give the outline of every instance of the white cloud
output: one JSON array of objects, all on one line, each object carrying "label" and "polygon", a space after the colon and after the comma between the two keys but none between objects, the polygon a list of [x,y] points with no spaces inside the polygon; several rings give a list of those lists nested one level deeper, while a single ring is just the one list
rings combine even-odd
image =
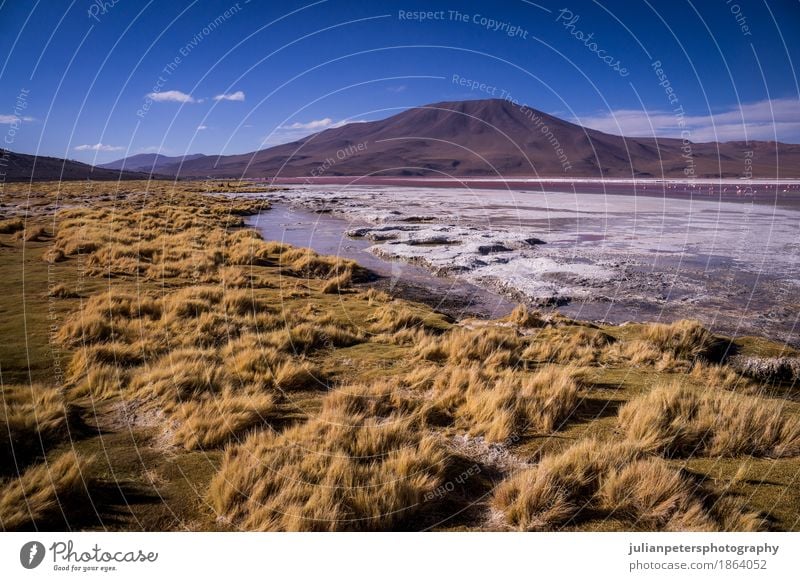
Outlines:
[{"label": "white cloud", "polygon": [[21,122],[19,121],[27,122],[31,122],[35,120],[35,118],[26,116],[20,117],[16,115],[0,115],[0,124],[13,124]]},{"label": "white cloud", "polygon": [[208,129],[208,126],[206,125],[199,125],[197,128],[198,131],[204,130]]},{"label": "white cloud", "polygon": [[363,123],[367,121],[363,120],[346,120],[335,121],[328,117],[322,119],[305,122],[297,122],[287,125],[280,126],[270,134],[264,137],[261,147],[272,146],[295,141],[306,136],[323,130],[341,127],[348,124],[355,123]]},{"label": "white cloud", "polygon": [[[739,105],[720,112],[703,115],[686,115],[681,119],[674,112],[663,110],[654,111],[630,110],[626,109],[573,119],[578,123],[591,128],[618,135],[635,136],[681,137],[681,130],[689,130],[688,138],[695,142],[714,141],[775,140],[796,143],[800,142],[800,99],[774,99]],[[684,123],[684,128],[679,125],[680,121]]]},{"label": "white cloud", "polygon": [[319,120],[313,120],[305,123],[297,122],[287,126],[284,126],[285,129],[306,130],[318,130],[328,128],[334,126],[334,121],[330,118],[324,118]]},{"label": "white cloud", "polygon": [[168,102],[191,103],[196,102],[194,98],[190,95],[177,90],[172,90],[168,91],[147,93],[147,98],[157,102]]},{"label": "white cloud", "polygon": [[242,91],[238,91],[228,94],[224,94],[216,95],[214,98],[215,101],[220,101],[224,100],[229,101],[240,101],[240,102],[245,100],[245,93]]},{"label": "white cloud", "polygon": [[100,143],[95,144],[87,144],[79,145],[74,148],[77,151],[91,151],[106,152],[119,151],[124,150],[124,147],[118,146],[113,146]]}]

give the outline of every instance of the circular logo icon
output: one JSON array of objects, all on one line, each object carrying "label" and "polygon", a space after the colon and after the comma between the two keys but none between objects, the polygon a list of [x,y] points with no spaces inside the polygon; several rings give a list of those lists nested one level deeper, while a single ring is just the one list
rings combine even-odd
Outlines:
[{"label": "circular logo icon", "polygon": [[37,541],[30,541],[23,545],[20,551],[20,561],[23,567],[27,569],[33,569],[40,565],[45,556],[45,548],[43,544]]}]

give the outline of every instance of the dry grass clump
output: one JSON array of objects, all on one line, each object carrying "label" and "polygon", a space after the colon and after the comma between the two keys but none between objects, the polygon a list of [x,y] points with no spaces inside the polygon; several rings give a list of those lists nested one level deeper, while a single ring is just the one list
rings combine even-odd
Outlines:
[{"label": "dry grass clump", "polygon": [[536,467],[521,470],[498,485],[492,499],[492,506],[502,514],[508,525],[519,530],[549,530],[562,526],[577,517],[581,510],[586,509],[599,489],[601,477],[614,469],[623,467],[639,457],[642,453],[629,443],[606,443],[591,438],[578,443],[559,454],[545,456]]},{"label": "dry grass clump", "polygon": [[658,458],[646,458],[634,462],[612,472],[604,478],[597,495],[597,504],[616,518],[622,517],[639,530],[753,532],[765,530],[766,520],[759,514],[747,509],[743,502],[732,497],[716,498],[714,491],[704,492],[699,484]]},{"label": "dry grass clump", "polygon": [[178,349],[168,353],[155,362],[147,369],[135,374],[132,379],[129,390],[132,396],[141,401],[155,400],[166,405],[209,393],[218,393],[226,383],[227,373],[216,353],[210,350],[190,349]]},{"label": "dry grass clump", "polygon": [[526,361],[537,363],[553,363],[583,365],[592,365],[602,358],[604,349],[615,342],[614,338],[607,334],[595,329],[564,327],[557,331],[544,333],[532,340],[522,353],[521,358]]},{"label": "dry grass clump", "polygon": [[361,279],[366,275],[366,271],[354,261],[333,256],[326,256],[320,255],[310,249],[296,248],[287,251],[283,251],[280,255],[280,262],[287,273],[297,277],[323,279],[328,280],[338,278],[348,284],[354,280]]},{"label": "dry grass clump", "polygon": [[365,385],[361,384],[342,386],[332,391],[324,398],[322,415],[335,415],[340,414],[378,418],[388,418],[394,415],[399,415],[411,417],[421,409],[423,402],[416,390],[411,388],[413,383],[406,377],[388,379]]},{"label": "dry grass clump", "polygon": [[79,294],[68,286],[64,284],[57,284],[49,287],[48,290],[48,296],[55,298],[75,298],[79,297]]},{"label": "dry grass clump", "polygon": [[541,328],[548,325],[548,321],[544,319],[539,311],[530,311],[525,305],[520,304],[512,311],[508,317],[508,320],[516,326],[526,328]]},{"label": "dry grass clump", "polygon": [[720,388],[732,391],[752,391],[754,387],[748,379],[740,375],[731,368],[725,365],[713,364],[709,364],[699,361],[693,365],[690,377],[699,383],[711,388]]},{"label": "dry grass clump", "polygon": [[381,306],[369,320],[370,325],[369,330],[373,333],[393,333],[405,329],[420,327],[424,326],[425,319],[419,311],[397,302],[393,302]]},{"label": "dry grass clump", "polygon": [[178,423],[172,434],[172,443],[188,450],[212,448],[221,446],[230,440],[259,425],[263,425],[275,419],[277,408],[275,398],[270,394],[252,388],[243,390],[226,389],[209,397],[187,401],[178,405],[170,417]]},{"label": "dry grass clump", "polygon": [[326,375],[319,367],[312,363],[307,361],[287,360],[276,369],[275,376],[275,384],[278,389],[282,391],[292,391],[316,389],[325,389],[329,383]]},{"label": "dry grass clump", "polygon": [[546,366],[530,374],[516,374],[508,371],[497,373],[487,372],[477,365],[468,367],[450,366],[443,369],[434,377],[427,399],[422,408],[422,412],[427,422],[435,424],[452,424],[474,436],[481,436],[492,442],[501,442],[530,431],[538,433],[549,433],[560,428],[574,411],[578,402],[579,387],[574,369],[552,366]]},{"label": "dry grass clump", "polygon": [[492,499],[492,507],[500,513],[509,527],[519,530],[551,530],[578,525],[584,520],[597,517],[624,519],[628,526],[650,530],[708,531],[713,530],[759,530],[764,524],[756,515],[740,507],[722,519],[716,510],[707,508],[709,495],[683,473],[670,467],[663,459],[646,457],[640,448],[629,442],[606,442],[587,438],[558,454],[546,456],[535,467],[524,469],[502,482],[496,489]]},{"label": "dry grass clump", "polygon": [[658,371],[677,372],[689,372],[696,363],[702,362],[714,356],[718,343],[717,339],[696,321],[684,320],[669,324],[654,323],[641,326],[637,337],[611,344],[603,349],[602,360],[616,364],[630,364],[636,366],[654,366]]},{"label": "dry grass clump", "polygon": [[6,531],[48,528],[46,521],[52,518],[63,518],[85,494],[85,485],[83,475],[91,461],[73,452],[68,452],[51,461],[30,467],[19,477],[0,482],[4,493],[0,497],[0,529]]},{"label": "dry grass clump", "polygon": [[364,530],[394,530],[414,527],[414,521],[436,505],[436,501],[427,499],[444,481],[449,464],[449,457],[435,438],[421,434],[408,420],[397,417],[380,420],[356,414],[331,412],[277,434],[262,432],[253,434],[241,444],[228,449],[218,473],[211,482],[209,496],[214,509],[224,518],[243,530],[326,531]]},{"label": "dry grass clump", "polygon": [[67,403],[59,390],[38,384],[31,385],[5,385],[0,392],[0,477],[4,474],[15,474],[34,459],[43,456],[50,447],[69,438],[70,422],[76,418],[77,408]]},{"label": "dry grass clump", "polygon": [[697,321],[687,320],[682,320],[669,324],[661,324],[657,323],[646,325],[641,334],[643,339],[657,348],[663,353],[669,353],[680,359],[694,360],[700,357],[707,357],[714,347],[715,337]]},{"label": "dry grass clump", "polygon": [[515,331],[499,327],[482,327],[477,329],[457,328],[453,329],[440,336],[429,336],[419,343],[416,350],[418,357],[423,360],[432,361],[446,361],[451,364],[468,365],[472,363],[480,363],[487,368],[505,368],[518,363],[523,343]]},{"label": "dry grass clump", "polygon": [[25,224],[23,220],[19,218],[13,218],[0,221],[0,234],[12,234],[21,231],[25,230]]},{"label": "dry grass clump", "polygon": [[746,396],[722,391],[699,391],[675,384],[666,384],[654,389],[649,393],[627,403],[619,412],[619,425],[628,438],[651,451],[671,457],[684,457],[696,455],[719,456],[734,456],[792,457],[800,455],[800,419],[787,413],[783,402],[759,397]]}]

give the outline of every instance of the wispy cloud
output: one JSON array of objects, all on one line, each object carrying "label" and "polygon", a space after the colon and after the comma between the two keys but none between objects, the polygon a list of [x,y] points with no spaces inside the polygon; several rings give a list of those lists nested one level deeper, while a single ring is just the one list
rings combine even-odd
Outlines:
[{"label": "wispy cloud", "polygon": [[332,119],[327,117],[322,119],[309,121],[304,123],[300,122],[296,122],[290,125],[284,126],[285,129],[304,130],[318,130],[336,126]]},{"label": "wispy cloud", "polygon": [[389,92],[395,93],[399,93],[403,92],[407,90],[407,85],[398,85],[396,86],[390,86],[385,89]]},{"label": "wispy cloud", "polygon": [[107,152],[120,151],[126,148],[119,146],[115,146],[99,143],[96,144],[87,144],[79,145],[74,148],[77,151],[88,151]]},{"label": "wispy cloud", "polygon": [[237,91],[232,93],[216,95],[214,98],[215,101],[237,101],[241,102],[245,100],[245,93],[242,91]]},{"label": "wispy cloud", "polygon": [[147,94],[147,98],[157,102],[168,102],[191,103],[197,102],[192,96],[177,90],[169,90],[171,91],[153,92]]},{"label": "wispy cloud", "polygon": [[35,120],[35,118],[26,116],[22,117],[15,115],[0,115],[0,124],[13,124],[21,122],[31,122]]},{"label": "wispy cloud", "polygon": [[206,125],[199,125],[197,128],[198,131],[204,130],[208,129],[208,126]]},{"label": "wispy cloud", "polygon": [[800,99],[771,99],[735,106],[722,111],[705,115],[686,115],[681,118],[673,112],[664,110],[650,111],[623,109],[573,119],[578,123],[591,128],[618,135],[637,136],[682,137],[681,131],[688,131],[687,138],[696,142],[713,141],[772,140],[800,143]]},{"label": "wispy cloud", "polygon": [[347,119],[336,121],[328,117],[320,119],[303,122],[296,122],[279,127],[269,135],[265,136],[262,146],[269,146],[292,142],[313,133],[328,129],[340,127],[352,123],[363,123],[367,121],[363,120],[349,120]]}]

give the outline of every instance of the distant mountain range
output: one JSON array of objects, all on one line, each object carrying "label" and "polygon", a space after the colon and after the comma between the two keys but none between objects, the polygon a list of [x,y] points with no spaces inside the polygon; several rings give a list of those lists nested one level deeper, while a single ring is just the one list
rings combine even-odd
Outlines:
[{"label": "distant mountain range", "polygon": [[185,178],[244,178],[365,176],[496,177],[655,178],[733,178],[737,177],[800,178],[800,145],[761,141],[695,143],[672,138],[622,137],[587,128],[506,100],[491,99],[439,103],[413,108],[379,121],[353,123],[314,134],[297,141],[241,155],[215,156],[193,155],[174,158],[155,154],[137,155],[100,166],[105,169],[143,171]]},{"label": "distant mountain range", "polygon": [[181,161],[189,161],[207,157],[202,154],[195,154],[183,156],[168,156],[160,154],[150,153],[135,155],[97,166],[105,169],[137,171],[161,173],[161,170],[166,167],[179,165]]},{"label": "distant mountain range", "polygon": [[36,156],[12,152],[8,150],[0,150],[0,175],[6,182],[80,180],[88,179],[97,180],[147,179],[150,174],[115,170],[110,170],[75,161],[52,157]]}]

